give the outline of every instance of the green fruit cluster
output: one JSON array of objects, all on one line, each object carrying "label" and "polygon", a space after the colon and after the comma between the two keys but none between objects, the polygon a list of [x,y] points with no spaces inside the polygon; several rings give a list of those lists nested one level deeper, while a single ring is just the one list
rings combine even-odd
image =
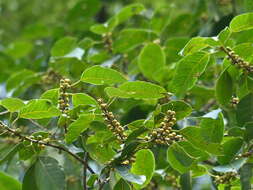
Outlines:
[{"label": "green fruit cluster", "polygon": [[104,120],[107,124],[108,127],[113,133],[116,137],[119,142],[122,143],[126,140],[126,136],[124,132],[124,129],[120,123],[115,117],[113,113],[108,110],[108,105],[105,103],[104,103],[102,99],[98,99],[98,102],[100,106],[103,113]]}]

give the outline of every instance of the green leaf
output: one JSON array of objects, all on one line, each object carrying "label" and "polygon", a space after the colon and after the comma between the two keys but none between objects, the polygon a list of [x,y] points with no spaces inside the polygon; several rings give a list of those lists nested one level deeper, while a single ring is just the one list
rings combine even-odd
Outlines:
[{"label": "green leaf", "polygon": [[0,101],[0,105],[1,105],[7,109],[8,111],[13,112],[19,111],[24,105],[25,105],[21,99],[15,98],[7,98],[5,99],[4,99]]},{"label": "green leaf", "polygon": [[170,38],[166,41],[164,51],[166,55],[166,59],[168,64],[172,64],[170,63],[180,60],[180,58],[183,56],[180,56],[180,52],[182,49],[186,44],[189,40],[189,38],[183,37],[173,37],[175,38]]},{"label": "green leaf", "polygon": [[[140,150],[134,155],[136,156],[136,160],[133,164],[131,170],[132,173],[138,175],[142,175],[146,176],[146,181],[140,186],[139,186],[136,184],[138,188],[142,188],[149,184],[149,183],[152,178],[155,168],[155,159],[153,154],[151,150],[145,149],[141,150]],[[144,163],[146,164],[143,164]]]},{"label": "green leaf", "polygon": [[165,54],[162,49],[158,44],[152,43],[148,43],[142,50],[139,56],[138,61],[138,65],[140,70],[143,75],[149,79],[154,80],[156,80],[157,71],[162,70],[166,63]]},{"label": "green leaf", "polygon": [[246,96],[242,98],[237,106],[236,115],[237,121],[240,126],[243,126],[245,123],[250,122],[252,121],[253,117],[253,94],[251,93]]},{"label": "green leaf", "polygon": [[105,23],[103,24],[98,24],[94,25],[89,29],[93,32],[100,35],[108,33],[113,31],[116,26],[126,21],[132,17],[133,16],[138,14],[144,10],[145,9],[143,5],[139,3],[134,3],[123,8],[116,14],[112,17]]},{"label": "green leaf", "polygon": [[109,32],[109,27],[108,29],[107,24],[96,24],[92,26],[91,27],[90,29],[93,33],[101,35],[104,34],[105,34]]},{"label": "green leaf", "polygon": [[20,111],[20,116],[21,118],[32,119],[39,119],[55,117],[60,115],[61,113],[56,107],[52,105],[50,101],[45,99],[36,99],[29,101],[29,103],[23,107]]},{"label": "green leaf", "polygon": [[231,77],[227,71],[228,70],[224,70],[218,79],[216,83],[216,97],[219,104],[223,106],[228,106],[228,104],[229,104],[233,94],[233,82]]},{"label": "green leaf", "polygon": [[55,88],[57,89],[51,89],[44,92],[40,97],[40,99],[47,99],[51,101],[54,105],[57,105],[58,104],[59,92],[59,88]]},{"label": "green leaf", "polygon": [[202,176],[206,174],[207,172],[207,168],[203,165],[196,165],[196,166],[192,168],[192,177],[194,178]]},{"label": "green leaf", "polygon": [[89,152],[91,158],[98,162],[102,164],[106,164],[109,161],[114,157],[116,153],[115,152],[110,145],[107,144],[91,143],[84,146],[88,153]]},{"label": "green leaf", "polygon": [[86,50],[92,47],[93,47],[93,44],[94,46],[97,42],[93,40],[93,39],[89,37],[86,37],[78,43],[78,46],[83,49]]},{"label": "green leaf", "polygon": [[225,44],[231,35],[231,31],[230,31],[229,27],[227,27],[221,31],[218,35],[218,38],[221,43]]},{"label": "green leaf", "polygon": [[31,51],[33,47],[32,43],[27,41],[17,41],[13,43],[6,49],[6,53],[12,57],[17,59],[27,56]]},{"label": "green leaf", "polygon": [[199,76],[203,73],[209,60],[209,54],[208,54],[201,52],[197,52],[195,53],[187,56],[183,58],[177,63],[176,70],[174,76],[170,85],[170,87],[177,96],[181,96],[183,95],[194,86],[197,81]]},{"label": "green leaf", "polygon": [[187,55],[192,54],[201,50],[208,47],[215,47],[220,45],[219,41],[214,38],[206,37],[195,37],[191,39],[186,45],[183,49],[182,51],[183,55]]},{"label": "green leaf", "polygon": [[67,135],[66,133],[65,139],[68,144],[72,143],[74,141],[78,138],[80,134],[88,128],[90,123],[95,119],[95,115],[93,114],[81,114],[78,119],[69,125]]},{"label": "green leaf", "polygon": [[253,13],[246,13],[244,14],[239,15],[235,17],[234,17],[230,23],[229,27],[232,32],[238,32],[251,29],[253,28]]},{"label": "green leaf", "polygon": [[203,150],[197,148],[193,146],[190,142],[186,141],[182,141],[177,143],[184,149],[186,153],[190,155],[192,157],[193,157],[199,161],[206,160],[209,158],[209,154],[207,153]]},{"label": "green leaf", "polygon": [[251,181],[253,173],[252,174],[253,164],[251,163],[246,163],[245,166],[244,164],[240,170],[240,176],[241,186],[241,190],[247,190],[251,189]]},{"label": "green leaf", "polygon": [[201,118],[200,129],[201,127],[201,134],[205,141],[209,143],[221,143],[224,135],[224,124],[223,117],[221,113],[219,113],[219,115],[217,119],[207,118]]},{"label": "green leaf", "polygon": [[131,133],[129,134],[125,143],[126,144],[130,143],[142,134],[148,131],[149,130],[145,127],[139,127],[139,128],[135,130]]},{"label": "green leaf", "polygon": [[190,172],[189,172],[182,174],[180,177],[180,185],[182,190],[192,190],[192,182]]},{"label": "green leaf", "polygon": [[11,161],[13,157],[14,157],[19,150],[23,148],[23,144],[21,143],[18,144],[13,147],[7,152],[5,153],[7,154],[1,155],[0,160],[0,165],[7,161]]},{"label": "green leaf", "polygon": [[35,165],[35,171],[36,183],[38,186],[40,190],[60,190],[64,189],[65,185],[65,175],[60,166],[59,165],[58,161],[53,158],[49,157],[39,157]]},{"label": "green leaf", "polygon": [[167,153],[167,158],[170,165],[173,168],[182,174],[190,170],[190,168],[193,164],[195,159],[185,152],[185,150],[177,143],[175,143],[169,147]]},{"label": "green leaf", "polygon": [[163,88],[159,86],[148,82],[140,81],[135,81],[133,82],[126,82],[122,84],[119,88],[107,87],[105,90],[106,93],[111,97],[130,98],[149,99],[149,98],[154,99],[162,98],[164,95],[162,94],[166,93],[166,90]]},{"label": "green leaf", "polygon": [[121,178],[116,184],[113,189],[114,190],[131,190],[131,186],[123,179]]},{"label": "green leaf", "polygon": [[41,189],[37,186],[35,172],[35,164],[33,164],[25,173],[23,180],[22,186],[22,190],[39,190]]},{"label": "green leaf", "polygon": [[241,148],[243,144],[243,140],[240,138],[236,137],[232,137],[226,141],[223,145],[224,152],[224,156],[219,156],[218,159],[219,163],[223,164],[227,164],[234,158],[236,154]]},{"label": "green leaf", "polygon": [[201,128],[197,127],[187,127],[180,130],[180,133],[192,144],[196,147],[200,149],[208,152],[215,155],[223,155],[223,150],[222,146],[218,143],[210,143],[205,140],[201,133]]},{"label": "green leaf", "polygon": [[96,100],[92,97],[84,93],[76,93],[72,95],[72,102],[74,107],[76,107],[80,105],[87,105],[98,106],[98,104]]},{"label": "green leaf", "polygon": [[34,78],[36,78],[36,74],[32,71],[31,70],[27,70],[25,69],[12,74],[8,79],[6,82],[6,87],[7,91],[9,91],[16,88],[26,87],[26,88],[30,86],[33,82]]},{"label": "green leaf", "polygon": [[91,174],[88,180],[87,179],[87,184],[89,187],[93,187],[95,183],[98,178],[98,175],[96,174]]},{"label": "green leaf", "polygon": [[15,179],[2,172],[0,172],[0,189],[3,190],[21,190],[21,186],[20,182],[19,182]]},{"label": "green leaf", "polygon": [[109,20],[105,25],[107,25],[109,29],[109,31],[111,31],[118,25],[126,21],[133,16],[138,14],[142,12],[145,9],[143,5],[139,3],[135,3],[130,5],[129,5],[123,8],[115,15],[110,19]]},{"label": "green leaf", "polygon": [[124,53],[129,51],[137,47],[145,42],[151,41],[158,37],[157,36],[153,31],[145,29],[136,29],[132,28],[134,29],[125,29],[120,32],[118,37],[117,38],[113,43],[113,49],[115,52],[119,52]]},{"label": "green leaf", "polygon": [[99,85],[106,85],[104,84],[110,85],[118,83],[122,83],[128,80],[122,75],[122,74],[115,70],[108,68],[107,68],[100,66],[94,66],[89,68],[84,71],[81,77],[81,81],[92,84]]},{"label": "green leaf", "polygon": [[162,105],[161,110],[164,114],[165,112],[166,114],[167,110],[172,110],[176,112],[176,115],[175,116],[177,120],[180,120],[186,117],[191,114],[192,110],[191,106],[185,102],[183,101],[169,101],[171,102]]},{"label": "green leaf", "polygon": [[77,44],[77,39],[73,37],[68,36],[66,37],[65,37],[57,41],[54,45],[51,50],[51,55],[54,56],[64,56],[72,51],[76,48]]},{"label": "green leaf", "polygon": [[136,175],[132,173],[130,173],[130,167],[128,166],[116,166],[116,168],[115,168],[118,173],[119,173],[121,177],[127,181],[140,185],[141,185],[146,181],[146,177],[143,175]]},{"label": "green leaf", "polygon": [[213,167],[213,171],[214,169],[215,171],[224,173],[227,172],[233,172],[238,170],[246,163],[247,159],[245,158],[241,159],[239,159],[234,161],[230,163],[225,165],[221,165]]},{"label": "green leaf", "polygon": [[245,141],[250,142],[251,139],[252,141],[253,137],[253,122],[249,122],[244,125],[245,129],[246,129],[244,133],[244,137]]}]

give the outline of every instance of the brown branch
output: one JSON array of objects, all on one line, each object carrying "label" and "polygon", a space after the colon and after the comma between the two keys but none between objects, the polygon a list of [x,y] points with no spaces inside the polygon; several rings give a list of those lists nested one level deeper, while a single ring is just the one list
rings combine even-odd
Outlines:
[{"label": "brown branch", "polygon": [[88,166],[86,161],[81,158],[67,149],[67,148],[60,146],[52,144],[48,142],[46,142],[42,140],[38,140],[25,136],[21,134],[17,131],[16,130],[11,128],[6,125],[1,121],[0,122],[0,127],[1,127],[10,133],[18,137],[22,140],[25,140],[34,143],[50,147],[57,149],[61,151],[63,151],[67,153],[78,161],[82,164],[86,166],[89,171],[93,174],[95,174],[95,172]]},{"label": "brown branch", "polygon": [[9,111],[7,109],[6,111],[0,112],[0,115],[3,115],[9,113]]},{"label": "brown branch", "polygon": [[87,190],[87,183],[86,185],[87,177],[87,173],[88,159],[88,154],[86,151],[84,158],[84,160],[86,164],[83,165],[83,190]]}]

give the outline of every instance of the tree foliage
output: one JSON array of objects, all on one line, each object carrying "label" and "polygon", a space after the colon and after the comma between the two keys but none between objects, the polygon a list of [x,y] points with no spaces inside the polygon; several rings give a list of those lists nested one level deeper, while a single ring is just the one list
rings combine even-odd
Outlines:
[{"label": "tree foliage", "polygon": [[208,189],[237,189],[248,190],[252,188],[253,122],[253,0],[209,0],[169,1],[122,0],[116,1],[90,0],[53,0],[35,1],[21,0],[17,1],[3,0],[0,4],[0,98],[0,189],[7,190],[103,190]]}]

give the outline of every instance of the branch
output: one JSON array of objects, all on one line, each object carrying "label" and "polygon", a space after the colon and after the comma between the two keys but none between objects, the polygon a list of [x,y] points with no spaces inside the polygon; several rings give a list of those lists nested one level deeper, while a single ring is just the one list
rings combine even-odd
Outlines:
[{"label": "branch", "polygon": [[74,158],[82,164],[87,166],[87,168],[92,174],[96,174],[95,173],[87,164],[87,162],[75,154],[70,151],[66,148],[61,146],[55,145],[48,142],[42,141],[44,140],[39,140],[33,139],[29,137],[25,136],[21,134],[17,131],[16,130],[11,128],[6,125],[1,121],[0,122],[0,127],[4,129],[10,133],[18,137],[22,140],[26,140],[30,142],[46,146],[54,148],[65,152],[72,156]]},{"label": "branch", "polygon": [[28,119],[31,123],[38,127],[42,129],[44,129],[44,127],[35,121],[31,119]]},{"label": "branch", "polygon": [[86,164],[84,164],[83,169],[83,190],[87,190],[86,182],[87,180],[87,173],[88,159],[88,154],[86,151],[84,158],[84,160]]},{"label": "branch", "polygon": [[3,115],[9,113],[9,111],[7,109],[6,111],[0,112],[0,115]]}]

